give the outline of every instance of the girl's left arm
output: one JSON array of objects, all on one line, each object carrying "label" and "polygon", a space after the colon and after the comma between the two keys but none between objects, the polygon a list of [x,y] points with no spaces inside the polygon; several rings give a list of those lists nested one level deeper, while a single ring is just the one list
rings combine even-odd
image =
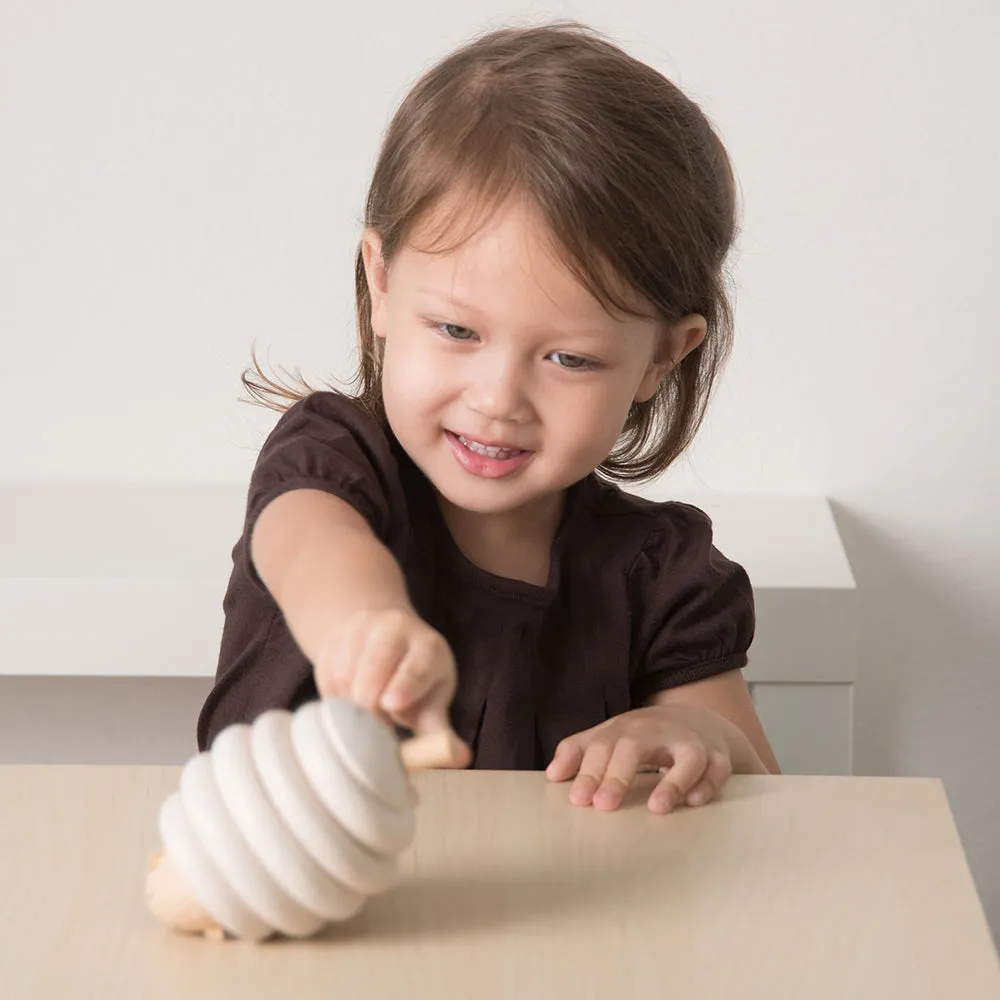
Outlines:
[{"label": "girl's left arm", "polygon": [[730,724],[726,728],[731,738],[732,764],[735,773],[763,773],[780,774],[780,768],[751,699],[749,691],[740,669],[734,669],[705,679],[656,692],[643,702],[643,707],[658,705],[690,706],[711,711]]}]

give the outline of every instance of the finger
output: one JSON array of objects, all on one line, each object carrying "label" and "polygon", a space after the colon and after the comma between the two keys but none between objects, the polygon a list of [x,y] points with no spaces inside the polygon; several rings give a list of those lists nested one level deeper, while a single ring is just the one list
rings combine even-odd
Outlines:
[{"label": "finger", "polygon": [[619,738],[612,753],[603,779],[593,798],[594,808],[611,811],[618,808],[635,777],[641,756],[639,744],[633,738]]},{"label": "finger", "polygon": [[699,806],[705,804],[718,794],[732,773],[732,764],[727,754],[717,751],[712,751],[709,755],[709,763],[705,774],[687,795],[685,801],[688,806]]},{"label": "finger", "polygon": [[455,674],[451,666],[451,655],[449,650],[435,642],[417,642],[412,644],[399,661],[394,672],[381,693],[380,704],[387,712],[401,714],[425,701],[429,701],[432,692],[439,688],[439,702],[446,703],[449,692],[450,678]]},{"label": "finger", "polygon": [[576,734],[561,741],[557,746],[552,759],[546,770],[546,774],[549,780],[557,782],[566,780],[577,774],[584,756],[585,746],[580,734]]},{"label": "finger", "polygon": [[446,704],[438,696],[439,688],[432,688],[424,698],[416,704],[409,707],[398,715],[399,721],[413,730],[415,735],[426,735],[443,731],[449,731],[451,727],[450,719]]},{"label": "finger", "polygon": [[386,629],[375,631],[369,635],[360,660],[356,665],[349,695],[354,702],[370,711],[377,711],[383,692],[406,653],[406,638],[395,630]]},{"label": "finger", "polygon": [[670,812],[678,803],[683,802],[686,796],[704,776],[708,766],[708,752],[704,746],[694,743],[682,743],[670,750],[674,761],[652,792],[648,801],[649,808],[654,812],[663,813]]},{"label": "finger", "polygon": [[601,738],[591,741],[584,754],[582,763],[570,791],[570,801],[576,805],[591,805],[594,794],[602,782],[613,751],[615,741]]}]

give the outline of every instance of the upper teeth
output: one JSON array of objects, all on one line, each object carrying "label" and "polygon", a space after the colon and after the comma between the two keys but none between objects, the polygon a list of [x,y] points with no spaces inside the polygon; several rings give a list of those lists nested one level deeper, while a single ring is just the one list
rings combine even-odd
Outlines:
[{"label": "upper teeth", "polygon": [[518,449],[509,449],[497,447],[490,447],[466,438],[461,435],[457,435],[462,444],[470,450],[483,455],[494,458],[507,458],[517,453]]}]

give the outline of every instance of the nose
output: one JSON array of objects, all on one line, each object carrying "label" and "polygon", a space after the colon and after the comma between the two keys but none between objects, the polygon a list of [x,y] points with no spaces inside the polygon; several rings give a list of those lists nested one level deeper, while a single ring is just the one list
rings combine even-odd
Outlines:
[{"label": "nose", "polygon": [[472,373],[464,393],[466,405],[484,419],[498,423],[525,423],[530,419],[531,409],[529,398],[529,379],[521,366],[513,359],[502,360],[494,356],[488,359],[484,357],[478,371]]}]

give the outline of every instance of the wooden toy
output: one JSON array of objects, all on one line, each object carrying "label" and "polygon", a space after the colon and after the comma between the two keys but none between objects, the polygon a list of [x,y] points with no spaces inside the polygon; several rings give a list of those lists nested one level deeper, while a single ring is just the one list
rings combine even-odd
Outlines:
[{"label": "wooden toy", "polygon": [[332,698],[306,703],[294,713],[275,709],[262,714],[251,725],[235,724],[220,732],[209,751],[192,757],[182,771],[178,789],[161,806],[158,829],[164,849],[152,857],[146,883],[146,902],[153,915],[173,929],[219,939],[230,937],[259,941],[275,935],[309,937],[331,921],[345,921],[359,912],[369,896],[388,890],[398,878],[397,856],[413,840],[416,798],[407,774],[424,768],[455,766],[464,761],[464,748],[453,734],[444,732],[399,743],[388,725],[357,705]]}]

